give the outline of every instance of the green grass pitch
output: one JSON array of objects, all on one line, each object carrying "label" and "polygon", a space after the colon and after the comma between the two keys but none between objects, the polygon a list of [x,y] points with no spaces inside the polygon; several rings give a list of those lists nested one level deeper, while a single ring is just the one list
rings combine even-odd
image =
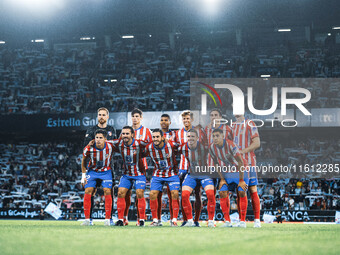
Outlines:
[{"label": "green grass pitch", "polygon": [[131,221],[128,227],[105,227],[102,222],[96,222],[94,226],[80,226],[80,222],[64,221],[30,221],[0,220],[0,255],[11,254],[120,254],[124,255],[143,254],[172,255],[183,254],[187,255],[196,254],[306,254],[340,254],[340,225],[315,225],[293,224],[262,224],[262,229],[254,229],[252,223],[248,224],[246,229],[232,228],[208,228],[204,225],[200,228],[172,228],[167,226],[152,228],[147,226],[143,228],[137,227]]}]

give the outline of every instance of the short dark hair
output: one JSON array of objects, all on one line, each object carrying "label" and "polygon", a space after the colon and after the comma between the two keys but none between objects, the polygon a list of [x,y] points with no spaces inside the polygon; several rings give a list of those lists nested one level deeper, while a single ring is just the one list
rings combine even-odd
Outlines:
[{"label": "short dark hair", "polygon": [[169,118],[167,119],[171,120],[170,116],[167,114],[163,114],[162,113],[161,118],[164,117]]},{"label": "short dark hair", "polygon": [[217,133],[223,134],[223,131],[221,129],[217,128],[218,129],[214,129],[213,132],[214,133],[219,132]]},{"label": "short dark hair", "polygon": [[103,129],[98,129],[97,131],[96,129],[95,135],[100,134],[101,134],[105,137],[103,138],[107,138],[107,131]]},{"label": "short dark hair", "polygon": [[163,138],[164,134],[162,130],[158,128],[157,128],[153,130],[153,133],[158,132],[160,133]]},{"label": "short dark hair", "polygon": [[134,129],[130,126],[125,126],[121,129],[123,130],[124,129],[129,129],[132,135],[133,133],[134,135]]},{"label": "short dark hair", "polygon": [[198,138],[198,133],[196,129],[191,128],[191,129],[188,130],[188,133],[191,132],[195,133]]},{"label": "short dark hair", "polygon": [[222,116],[222,112],[221,109],[218,108],[214,108],[210,110],[210,113],[214,111],[217,111],[220,115],[221,116]]},{"label": "short dark hair", "polygon": [[137,113],[137,115],[138,113],[141,117],[143,113],[142,110],[138,109],[139,108],[134,108],[131,113],[131,117],[132,116]]}]

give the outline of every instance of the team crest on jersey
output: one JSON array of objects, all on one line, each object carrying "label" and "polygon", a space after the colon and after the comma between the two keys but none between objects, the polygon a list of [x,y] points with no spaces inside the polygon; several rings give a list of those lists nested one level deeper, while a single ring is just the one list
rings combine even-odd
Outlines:
[{"label": "team crest on jersey", "polygon": [[166,158],[170,158],[172,156],[169,154],[165,154]]},{"label": "team crest on jersey", "polygon": [[237,151],[237,147],[236,146],[232,148],[233,155],[234,153],[235,155]]},{"label": "team crest on jersey", "polygon": [[253,127],[252,130],[255,131],[256,131],[256,127]]}]

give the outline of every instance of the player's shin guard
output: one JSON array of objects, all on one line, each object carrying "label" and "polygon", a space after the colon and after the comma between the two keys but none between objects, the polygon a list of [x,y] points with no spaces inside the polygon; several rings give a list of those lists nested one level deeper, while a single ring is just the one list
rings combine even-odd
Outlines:
[{"label": "player's shin guard", "polygon": [[123,220],[124,216],[124,212],[126,207],[126,202],[125,198],[118,198],[117,200],[117,204],[118,218],[119,220]]},{"label": "player's shin guard", "polygon": [[252,194],[251,192],[251,197],[252,205],[255,218],[254,216],[255,219],[260,219],[260,200],[257,192],[253,192]]},{"label": "player's shin guard", "polygon": [[183,192],[182,190],[182,206],[183,210],[185,213],[187,217],[187,219],[191,220],[193,217],[192,212],[192,208],[190,200],[190,194],[191,194],[188,190],[184,190]]},{"label": "player's shin guard", "polygon": [[109,219],[111,218],[112,202],[112,196],[110,195],[105,195],[105,219]]},{"label": "player's shin guard", "polygon": [[230,213],[229,215],[230,209],[230,203],[229,194],[227,197],[223,198],[220,199],[220,203],[221,209],[223,213],[225,221],[229,221],[230,223]]},{"label": "player's shin guard", "polygon": [[158,203],[157,199],[153,200],[150,200],[150,207],[152,215],[153,220],[154,219],[158,219],[157,215],[158,213]]},{"label": "player's shin guard", "polygon": [[129,211],[129,210],[131,203],[131,195],[129,195],[129,192],[128,192],[125,197],[125,203],[124,216],[127,218]]},{"label": "player's shin guard", "polygon": [[214,190],[207,190],[206,193],[208,201],[207,206],[208,216],[209,220],[214,220],[215,211],[216,203],[215,197]]},{"label": "player's shin guard", "polygon": [[243,197],[239,197],[240,206],[239,204],[240,212],[240,221],[245,221],[246,217],[248,202],[247,196]]},{"label": "player's shin guard", "polygon": [[143,198],[139,198],[138,201],[138,209],[140,217],[141,220],[145,220],[145,214],[146,204],[144,196]]},{"label": "player's shin guard", "polygon": [[90,219],[91,202],[91,194],[86,194],[85,192],[84,196],[84,200],[83,204],[84,208],[85,219]]},{"label": "player's shin guard", "polygon": [[172,199],[172,204],[173,214],[173,218],[171,219],[176,219],[178,218],[179,208],[179,199]]}]

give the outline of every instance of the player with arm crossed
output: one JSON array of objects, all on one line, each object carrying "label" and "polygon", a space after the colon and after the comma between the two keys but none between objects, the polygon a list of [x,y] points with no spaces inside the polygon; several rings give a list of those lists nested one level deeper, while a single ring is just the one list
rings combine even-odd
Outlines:
[{"label": "player with arm crossed", "polygon": [[254,228],[261,228],[260,215],[260,200],[257,191],[257,186],[258,182],[256,168],[256,159],[255,150],[260,147],[260,139],[257,127],[253,121],[245,119],[244,115],[236,115],[236,122],[232,126],[234,137],[234,142],[238,147],[242,155],[245,159],[247,163],[250,167],[249,178],[249,190],[251,198],[254,215]]},{"label": "player with arm crossed", "polygon": [[179,195],[180,181],[178,175],[178,167],[176,159],[176,155],[178,151],[178,146],[171,141],[166,142],[162,130],[158,129],[155,129],[152,134],[153,142],[147,145],[145,152],[145,156],[149,156],[153,160],[155,167],[151,181],[150,194],[150,205],[153,221],[150,226],[159,226],[158,219],[158,199],[157,201],[158,194],[163,188],[163,184],[168,184],[171,193],[172,201],[172,213],[173,217],[171,222],[171,226],[177,226],[177,219],[179,211]]},{"label": "player with arm crossed", "polygon": [[204,169],[207,165],[208,147],[206,143],[198,141],[198,132],[194,129],[190,129],[187,134],[188,136],[188,142],[180,146],[178,150],[188,161],[189,165],[189,169],[188,173],[185,178],[182,185],[182,206],[185,211],[188,220],[184,227],[189,227],[194,226],[193,218],[192,213],[192,208],[190,200],[190,196],[193,190],[198,186],[202,186],[206,193],[208,200],[207,208],[209,221],[208,222],[208,227],[215,227],[214,221],[216,201],[215,198],[214,185],[214,181],[208,176],[199,176],[195,175],[195,168]]},{"label": "player with arm crossed", "polygon": [[[216,166],[216,170],[220,177],[219,190],[220,198],[221,200],[228,196],[229,196],[229,191],[235,192],[236,191],[239,198],[238,205],[240,209],[240,222],[239,227],[246,228],[245,218],[246,220],[247,204],[248,202],[246,193],[249,180],[248,178],[247,165],[245,161],[242,157],[240,153],[236,144],[229,140],[225,139],[223,135],[223,131],[219,129],[215,129],[213,132],[213,143],[210,147],[209,152]],[[229,208],[225,208],[226,203],[221,203],[221,208],[224,215],[225,221],[224,227],[231,227],[230,219],[229,214]],[[219,159],[224,163],[224,167],[229,165],[232,167],[232,171],[226,174],[222,174],[218,169]]]},{"label": "player with arm crossed", "polygon": [[[84,202],[84,208],[85,220],[82,225],[91,225],[90,220],[91,201],[91,197],[96,187],[97,181],[101,181],[104,193],[105,199],[105,218],[104,225],[110,226],[111,213],[112,209],[112,197],[111,193],[112,185],[112,181],[111,160],[113,152],[113,145],[107,142],[106,143],[107,132],[104,130],[97,130],[95,133],[95,142],[93,148],[89,145],[86,146],[83,151],[82,168],[82,175],[81,184],[85,187]],[[85,165],[88,158],[90,159],[87,169]]]},{"label": "player with arm crossed", "polygon": [[118,192],[117,208],[118,214],[118,220],[116,223],[117,226],[124,226],[124,213],[127,205],[126,204],[125,198],[128,192],[132,188],[133,184],[135,185],[137,201],[138,201],[138,205],[137,209],[139,213],[139,226],[144,226],[145,220],[145,212],[146,204],[144,196],[144,192],[146,185],[146,180],[145,173],[143,170],[142,154],[145,147],[148,144],[142,140],[134,139],[135,134],[133,128],[129,126],[125,126],[122,130],[120,140],[111,141],[114,143],[114,150],[120,153],[123,159],[124,171],[119,183]]},{"label": "player with arm crossed", "polygon": [[[184,127],[176,132],[174,139],[175,143],[176,143],[180,145],[185,144],[187,141],[187,131],[195,127],[192,126],[193,118],[193,114],[191,111],[187,110],[182,112],[181,116]],[[196,227],[200,227],[199,220],[201,209],[202,204],[201,201],[201,188],[202,187],[198,186],[195,189],[195,216],[194,223]],[[181,184],[184,179],[184,178],[188,171],[188,162],[186,158],[182,155],[181,156],[179,170],[179,175],[181,182]],[[203,130],[199,129],[199,141],[207,139],[206,138],[206,137]],[[184,226],[185,225],[187,221],[187,217],[182,207],[181,210],[182,208],[183,221],[182,226]]]},{"label": "player with arm crossed", "polygon": [[[134,128],[135,139],[143,141],[149,143],[152,141],[151,130],[145,127],[141,124],[143,117],[143,113],[140,109],[136,108],[131,112],[132,126],[133,130]],[[126,195],[125,197],[126,205],[124,213],[124,225],[128,225],[128,214],[131,203],[131,190],[129,190]],[[141,166],[141,171],[144,172],[148,169],[148,167],[146,159],[143,159],[143,166]],[[137,209],[137,227],[139,224],[139,212]],[[136,202],[136,208],[138,208],[138,199]]]}]

